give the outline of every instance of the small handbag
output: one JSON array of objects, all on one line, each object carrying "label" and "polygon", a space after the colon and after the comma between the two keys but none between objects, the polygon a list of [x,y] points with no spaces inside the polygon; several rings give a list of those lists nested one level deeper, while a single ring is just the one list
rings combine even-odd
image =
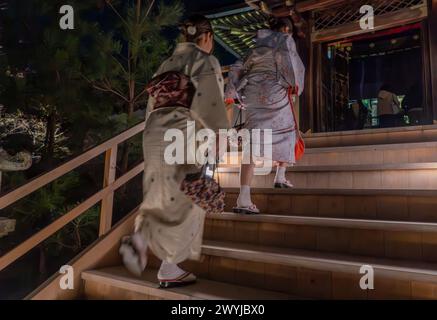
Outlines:
[{"label": "small handbag", "polygon": [[303,157],[305,153],[305,149],[306,149],[305,143],[300,131],[299,126],[294,109],[293,96],[299,90],[296,88],[290,87],[288,90],[288,96],[290,103],[295,123],[296,136],[295,151],[295,157],[297,161],[301,160]]},{"label": "small handbag", "polygon": [[219,214],[224,212],[225,206],[225,193],[218,182],[214,180],[214,174],[216,170],[216,164],[207,164],[202,167],[201,172],[187,175],[181,185],[181,191],[191,198],[193,202],[205,210],[207,214]]}]

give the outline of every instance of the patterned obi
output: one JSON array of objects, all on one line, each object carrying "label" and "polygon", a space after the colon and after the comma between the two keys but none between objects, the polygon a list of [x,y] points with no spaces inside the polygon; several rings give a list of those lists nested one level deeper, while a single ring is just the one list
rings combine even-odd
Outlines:
[{"label": "patterned obi", "polygon": [[196,89],[190,78],[186,75],[180,72],[174,71],[169,71],[157,76],[151,80],[146,89],[149,95],[155,99],[155,103],[153,107],[154,110],[169,107],[182,107],[190,109],[191,107]]}]

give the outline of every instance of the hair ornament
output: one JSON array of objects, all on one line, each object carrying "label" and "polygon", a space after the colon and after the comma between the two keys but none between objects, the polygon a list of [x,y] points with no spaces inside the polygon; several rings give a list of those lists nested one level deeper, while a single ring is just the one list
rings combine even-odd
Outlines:
[{"label": "hair ornament", "polygon": [[196,35],[197,31],[197,30],[196,26],[191,25],[187,27],[187,33],[191,36],[192,36]]}]

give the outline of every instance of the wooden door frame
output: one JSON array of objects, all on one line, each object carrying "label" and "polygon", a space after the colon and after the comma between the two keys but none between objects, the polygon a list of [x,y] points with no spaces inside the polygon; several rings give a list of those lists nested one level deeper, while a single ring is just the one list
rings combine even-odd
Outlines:
[{"label": "wooden door frame", "polygon": [[427,47],[427,51],[425,55],[425,59],[427,60],[428,66],[428,94],[427,98],[430,100],[425,101],[430,104],[433,112],[433,120],[437,120],[437,0],[428,0],[428,10],[429,14],[426,23],[426,27],[424,23],[424,28],[426,32],[427,37],[426,42]]},{"label": "wooden door frame", "polygon": [[[376,30],[384,30],[407,24],[417,22],[421,22],[422,26],[421,30],[423,39],[423,77],[425,89],[424,92],[424,102],[432,108],[425,108],[433,113],[428,116],[437,120],[437,72],[432,73],[431,70],[437,70],[437,0],[427,0],[428,7],[420,7],[409,11],[405,9],[401,10],[402,16],[401,20],[396,19],[396,12],[383,15],[379,17],[375,17],[375,22],[380,25]],[[306,53],[313,57],[309,60],[311,64],[308,69],[307,76],[314,81],[310,84],[311,88],[307,94],[309,98],[306,100],[311,102],[311,130],[314,132],[322,132],[321,87],[321,63],[322,45],[327,42],[345,38],[365,32],[358,30],[355,24],[359,22],[355,22],[321,32],[317,32],[315,37],[312,32],[310,43],[310,52]],[[382,23],[381,18],[388,18],[387,23]],[[326,5],[330,2],[326,0]]]}]

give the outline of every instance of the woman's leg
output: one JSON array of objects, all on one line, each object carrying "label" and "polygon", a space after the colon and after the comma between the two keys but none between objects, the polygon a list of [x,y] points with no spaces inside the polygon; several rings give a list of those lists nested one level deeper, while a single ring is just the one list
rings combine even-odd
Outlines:
[{"label": "woman's leg", "polygon": [[143,273],[147,266],[148,258],[147,256],[148,246],[139,232],[135,232],[131,237],[124,237],[122,240],[122,244],[118,252],[122,255],[123,262],[127,269],[132,273],[139,276]]},{"label": "woman's leg", "polygon": [[160,269],[158,273],[158,279],[160,283],[160,288],[167,288],[185,286],[194,283],[197,279],[195,275],[189,272],[187,272],[180,268],[177,264],[169,263],[163,260]]},{"label": "woman's leg", "polygon": [[250,187],[251,186],[254,174],[255,165],[256,164],[253,163],[249,164],[243,164],[241,165],[240,176],[240,193],[239,197],[237,201],[237,206],[240,207],[246,208],[252,206]]},{"label": "woman's leg", "polygon": [[279,162],[277,167],[277,171],[274,183],[276,189],[277,188],[292,188],[294,187],[292,183],[286,179],[286,171],[290,164],[282,162]]}]

